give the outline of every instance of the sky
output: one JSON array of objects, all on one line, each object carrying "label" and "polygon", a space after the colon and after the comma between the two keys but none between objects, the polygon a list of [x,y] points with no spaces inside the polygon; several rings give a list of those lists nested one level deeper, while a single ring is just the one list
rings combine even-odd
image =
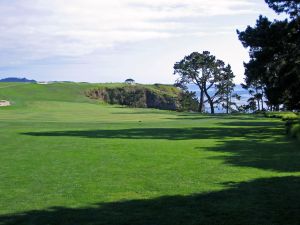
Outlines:
[{"label": "sky", "polygon": [[264,0],[103,0],[0,0],[0,78],[9,77],[25,77],[41,81],[80,81],[101,83],[106,82],[122,82],[128,78],[133,78],[139,83],[174,83],[176,77],[173,73],[173,65],[187,55],[193,52],[209,51],[218,58],[230,64],[236,76],[235,83],[242,83],[244,70],[243,63],[248,61],[248,54],[238,39],[236,29],[243,30],[249,25],[253,26],[260,13],[271,18],[276,18],[276,14],[268,8]]}]

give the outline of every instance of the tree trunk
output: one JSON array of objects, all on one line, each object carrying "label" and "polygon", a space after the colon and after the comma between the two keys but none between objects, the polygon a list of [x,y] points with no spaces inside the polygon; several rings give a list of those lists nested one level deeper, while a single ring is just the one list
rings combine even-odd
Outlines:
[{"label": "tree trunk", "polygon": [[259,112],[260,110],[260,99],[258,97],[258,88],[256,85],[255,89],[255,93],[254,98],[255,98],[257,102],[257,106]]},{"label": "tree trunk", "polygon": [[262,102],[262,110],[264,111],[265,110],[264,107],[264,89],[262,87],[262,100],[261,98]]},{"label": "tree trunk", "polygon": [[198,112],[203,113],[203,109],[204,99],[204,93],[202,89],[200,89],[200,102],[198,110]]},{"label": "tree trunk", "polygon": [[211,102],[209,102],[211,110],[211,114],[215,114],[214,108],[214,104]]},{"label": "tree trunk", "polygon": [[229,114],[229,110],[228,101],[227,103],[226,110],[226,114]]},{"label": "tree trunk", "polygon": [[231,99],[229,99],[229,89],[227,84],[227,86],[226,100],[226,113],[229,114],[229,102],[231,102]]},{"label": "tree trunk", "polygon": [[206,89],[204,89],[204,91],[209,103],[211,111],[211,114],[214,114],[215,113],[214,108],[214,104]]}]

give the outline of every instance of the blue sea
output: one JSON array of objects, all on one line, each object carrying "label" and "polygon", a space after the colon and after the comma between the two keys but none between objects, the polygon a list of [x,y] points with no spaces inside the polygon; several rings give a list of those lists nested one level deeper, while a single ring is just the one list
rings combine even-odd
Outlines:
[{"label": "blue sea", "polygon": [[[241,98],[239,101],[237,99],[236,102],[238,106],[242,105],[247,104],[247,100],[251,97],[250,96],[247,90],[243,89],[241,85],[236,85],[234,90],[234,94],[235,93],[242,97]],[[200,93],[199,88],[195,85],[189,85],[188,87],[190,92],[191,91],[196,92],[196,94],[199,98]],[[217,107],[216,109],[216,113],[223,113],[226,111],[221,107]],[[206,112],[210,112],[210,109],[208,104],[205,105],[205,110]],[[214,89],[212,87],[210,91],[209,89],[209,94],[213,94],[214,93]]]}]

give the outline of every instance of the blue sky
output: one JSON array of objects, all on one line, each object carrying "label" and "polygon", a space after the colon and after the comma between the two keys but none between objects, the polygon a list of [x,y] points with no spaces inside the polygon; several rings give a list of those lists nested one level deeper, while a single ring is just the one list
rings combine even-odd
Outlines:
[{"label": "blue sky", "polygon": [[208,50],[219,58],[232,65],[238,83],[242,82],[244,73],[243,62],[248,60],[247,50],[243,48],[236,35],[236,29],[244,30],[247,25],[254,25],[260,13],[274,19],[276,15],[267,6],[263,0],[120,0],[0,0],[0,78],[10,76],[27,77],[42,81],[55,80],[64,80],[98,82],[120,82],[130,77],[141,83],[173,83],[176,78],[173,74],[173,64],[192,52]]}]

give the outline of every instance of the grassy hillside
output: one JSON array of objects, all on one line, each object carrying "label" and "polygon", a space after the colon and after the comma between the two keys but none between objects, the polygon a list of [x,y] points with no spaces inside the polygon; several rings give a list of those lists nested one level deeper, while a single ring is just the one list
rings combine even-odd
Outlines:
[{"label": "grassy hillside", "polygon": [[[97,84],[75,83],[56,83],[47,85],[33,84],[25,84],[21,83],[17,84],[0,83],[0,99],[8,100],[12,102],[13,106],[10,107],[0,108],[1,115],[0,120],[9,120],[7,119],[22,121],[26,120],[43,121],[68,121],[72,122],[77,121],[81,121],[94,122],[106,120],[111,121],[123,120],[128,121],[137,121],[137,118],[143,119],[145,120],[172,116],[173,113],[154,110],[138,109],[131,109],[115,105],[109,105],[89,98],[85,96],[85,92],[93,88],[104,87],[116,87],[124,85],[122,84]],[[134,112],[140,115],[135,118],[129,113]],[[156,115],[154,118],[148,114],[152,112]],[[121,116],[120,112],[124,113],[126,114]]]},{"label": "grassy hillside", "polygon": [[299,142],[286,138],[284,124],[280,119],[249,115],[238,115],[234,116],[218,115],[213,116],[146,109],[135,109],[103,104],[85,97],[84,90],[99,86],[90,84],[58,83],[49,85],[27,84],[18,84],[10,87],[6,84],[0,84],[0,98],[12,101],[14,106],[0,109],[0,225],[109,225],[132,225],[231,224],[299,224],[300,194],[300,159]]},{"label": "grassy hillside", "polygon": [[57,83],[45,85],[38,84],[16,83],[0,83],[0,98],[12,101],[16,106],[21,105],[35,101],[46,101],[81,102],[87,102],[87,98],[84,95],[84,91],[91,87],[95,87],[95,84],[77,83]]}]

